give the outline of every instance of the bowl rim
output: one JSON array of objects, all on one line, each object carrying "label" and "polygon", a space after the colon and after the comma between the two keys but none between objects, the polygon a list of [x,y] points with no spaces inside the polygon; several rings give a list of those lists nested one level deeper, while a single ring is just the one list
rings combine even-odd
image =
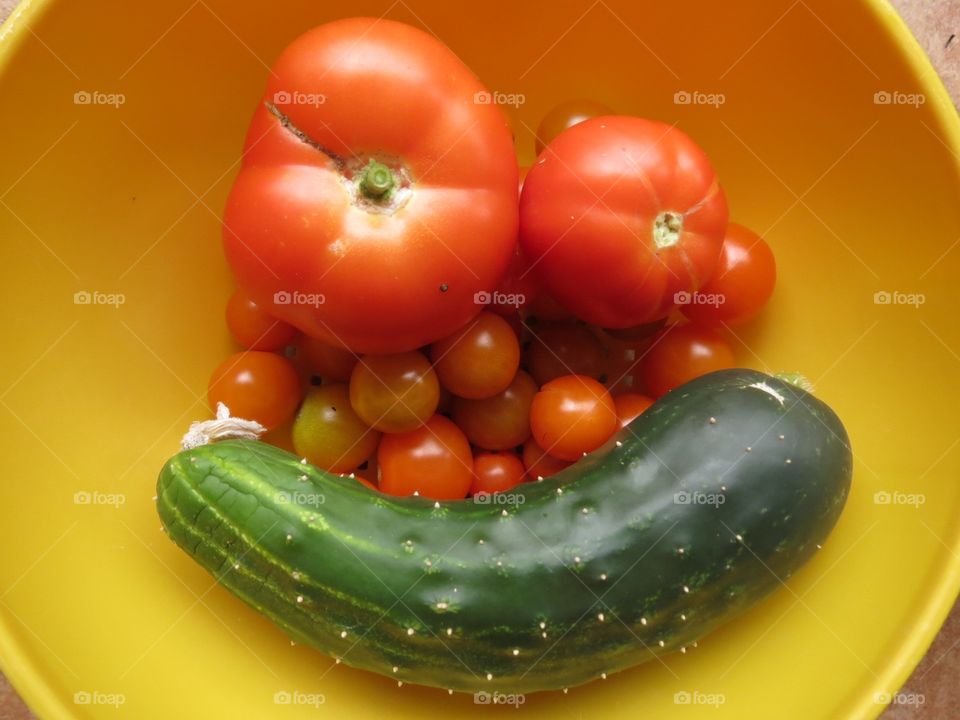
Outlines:
[{"label": "bowl rim", "polygon": [[[893,653],[882,674],[873,679],[872,690],[851,705],[848,718],[876,718],[887,706],[875,701],[876,694],[900,689],[924,656],[944,623],[960,592],[960,525],[949,543],[944,545],[948,553],[939,582],[931,588],[927,602],[916,617],[915,630]],[[932,109],[944,147],[952,155],[950,159],[960,179],[960,115],[942,80],[918,41],[889,0],[859,0],[891,40],[925,95],[933,99]],[[32,711],[41,717],[59,720],[77,719],[76,707],[71,707],[39,668],[30,662],[27,650],[15,640],[7,614],[0,612],[0,669]],[[0,79],[7,70],[9,63],[32,33],[29,26],[42,18],[58,0],[21,0],[0,27]]]}]

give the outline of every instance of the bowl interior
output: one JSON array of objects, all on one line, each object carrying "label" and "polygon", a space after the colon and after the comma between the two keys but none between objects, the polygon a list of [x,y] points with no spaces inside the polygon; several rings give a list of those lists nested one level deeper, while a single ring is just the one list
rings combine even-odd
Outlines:
[{"label": "bowl interior", "polygon": [[[773,596],[693,649],[578,689],[527,697],[524,709],[535,714],[634,716],[639,707],[656,718],[680,711],[677,692],[720,695],[711,716],[760,717],[786,706],[798,717],[852,717],[879,713],[874,694],[895,691],[929,643],[958,587],[958,402],[960,267],[956,116],[934,74],[885,4],[878,2],[631,2],[627,0],[462,4],[424,0],[339,3],[278,0],[267,5],[210,0],[128,4],[91,0],[28,4],[0,31],[0,206],[5,360],[0,365],[0,429],[5,439],[0,488],[0,655],[4,668],[38,711],[49,717],[111,717],[118,698],[138,717],[274,716],[276,692],[300,692],[309,700],[279,709],[290,718],[324,712],[412,717],[430,712],[485,713],[468,698],[404,685],[346,667],[298,645],[226,592],[161,534],[152,501],[156,475],[191,420],[207,416],[205,389],[209,371],[232,349],[221,316],[231,282],[221,252],[218,219],[238,161],[246,126],[273,60],[288,41],[315,24],[347,14],[385,16],[429,29],[453,48],[493,90],[523,95],[524,103],[508,108],[522,165],[533,162],[533,131],[545,111],[566,98],[591,97],[624,112],[676,123],[709,151],[728,193],[733,218],[765,234],[777,256],[781,279],[764,318],[736,331],[743,365],[803,372],[848,425],[856,458],[854,489],[840,523],[821,553]],[[76,93],[114,94],[108,104],[78,103]],[[97,304],[76,303],[77,292],[99,293]]]}]

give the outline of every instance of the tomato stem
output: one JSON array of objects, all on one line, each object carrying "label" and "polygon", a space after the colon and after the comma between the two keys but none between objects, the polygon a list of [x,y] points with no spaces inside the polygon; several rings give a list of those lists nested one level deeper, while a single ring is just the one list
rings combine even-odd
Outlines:
[{"label": "tomato stem", "polygon": [[654,221],[653,228],[653,238],[656,249],[659,249],[671,247],[677,244],[680,240],[683,228],[683,215],[672,211],[663,211],[657,215]]},{"label": "tomato stem", "polygon": [[378,199],[386,197],[396,184],[393,171],[383,163],[371,159],[361,173],[361,178],[359,182],[359,189],[367,198]]}]

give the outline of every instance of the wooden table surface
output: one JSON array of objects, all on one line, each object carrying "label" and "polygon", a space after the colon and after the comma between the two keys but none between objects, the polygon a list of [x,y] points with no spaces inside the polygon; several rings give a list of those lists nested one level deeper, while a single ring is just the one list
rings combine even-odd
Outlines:
[{"label": "wooden table surface", "polygon": [[[903,693],[918,694],[924,703],[917,705],[890,706],[882,716],[883,720],[939,720],[943,718],[960,717],[960,603],[957,603],[925,656],[905,685]],[[960,99],[960,2],[956,0],[891,0],[928,54],[956,104]],[[0,720],[30,720],[35,717],[11,687],[4,676],[0,673]],[[0,0],[0,22],[5,19],[16,4],[16,0]]]}]

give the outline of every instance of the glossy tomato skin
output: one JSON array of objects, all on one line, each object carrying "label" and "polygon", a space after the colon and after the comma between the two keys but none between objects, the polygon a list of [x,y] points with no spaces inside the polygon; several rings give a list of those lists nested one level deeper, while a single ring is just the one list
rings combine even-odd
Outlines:
[{"label": "glossy tomato skin", "polygon": [[732,348],[722,334],[713,328],[691,324],[673,326],[664,331],[653,343],[642,360],[642,372],[645,389],[656,399],[674,388],[709,372],[735,367],[735,356]]},{"label": "glossy tomato skin", "polygon": [[776,280],[776,265],[773,253],[768,244],[758,235],[742,225],[730,222],[724,240],[720,263],[710,281],[701,287],[698,294],[686,297],[680,308],[684,315],[699,323],[715,325],[726,324],[735,325],[749,321],[759,314],[773,293]]},{"label": "glossy tomato skin", "polygon": [[610,438],[619,427],[614,400],[605,387],[595,380],[584,376],[568,375],[554,380],[544,385],[534,398],[531,406],[530,423],[533,438],[547,453],[559,459],[573,462],[599,447]]},{"label": "glossy tomato skin", "polygon": [[534,397],[538,391],[538,386],[530,375],[521,370],[516,375],[507,389],[495,396],[478,400],[455,398],[453,405],[453,419],[474,445],[489,450],[505,450],[514,448],[525,442],[530,435],[530,410]]},{"label": "glossy tomato skin", "polygon": [[[223,236],[226,256],[239,284],[274,314],[311,336],[362,353],[393,353],[415,349],[454,332],[480,311],[475,295],[492,290],[506,269],[517,240],[518,169],[507,120],[498,105],[475,101],[487,91],[451,50],[420,29],[384,19],[355,18],[327,23],[296,39],[278,58],[248,132],[242,167],[226,204]],[[371,159],[389,165],[395,188],[374,201],[359,194],[357,181]]]},{"label": "glossy tomato skin", "polygon": [[710,278],[717,266],[728,219],[727,201],[707,156],[683,131],[659,122],[632,117],[606,116],[584,121],[560,134],[543,152],[525,180],[520,203],[520,236],[522,250],[534,265],[543,289],[579,318],[605,328],[625,328],[655,321],[669,314],[678,293],[694,291]]},{"label": "glossy tomato skin", "polygon": [[510,384],[516,374],[520,360],[520,348],[517,336],[507,320],[495,313],[483,312],[452,335],[433,344],[430,355],[437,375],[443,387],[458,397],[480,399],[493,396],[505,390]]},{"label": "glossy tomato skin", "polygon": [[246,292],[241,289],[231,295],[226,308],[225,317],[228,328],[236,341],[246,349],[262,351],[273,351],[281,349],[296,337],[297,332],[294,327],[285,322],[277,320],[266,313],[262,307]]},{"label": "glossy tomato skin", "polygon": [[525,481],[526,470],[520,458],[514,453],[480,453],[474,456],[474,479],[470,490],[471,494],[502,492],[509,490]]},{"label": "glossy tomato skin", "polygon": [[282,425],[292,417],[302,399],[299,377],[292,363],[284,357],[273,353],[260,351],[247,351],[234,354],[223,361],[212,373],[208,388],[208,400],[211,410],[216,412],[218,402],[225,403],[232,417],[256,420],[269,430],[273,430]]},{"label": "glossy tomato skin", "polygon": [[465,497],[473,482],[473,458],[469,443],[458,427],[450,420],[437,414],[423,425],[410,432],[385,435],[380,443],[377,455],[379,470],[379,489],[388,494],[402,496],[411,495],[415,492],[432,499],[457,499]]}]

